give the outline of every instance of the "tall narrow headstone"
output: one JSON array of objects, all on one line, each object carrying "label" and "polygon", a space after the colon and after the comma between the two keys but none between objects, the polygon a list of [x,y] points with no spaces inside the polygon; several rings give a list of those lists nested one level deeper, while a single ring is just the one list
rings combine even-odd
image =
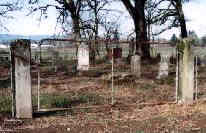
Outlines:
[{"label": "tall narrow headstone", "polygon": [[194,99],[194,64],[194,56],[192,50],[192,45],[190,40],[188,39],[184,39],[178,44],[179,62],[179,67],[178,71],[179,75],[178,80],[179,78],[178,85],[178,102],[181,103],[192,103]]},{"label": "tall narrow headstone", "polygon": [[140,71],[141,67],[141,57],[139,55],[135,55],[131,57],[131,72],[138,77],[142,76],[141,75],[141,69]]},{"label": "tall narrow headstone", "polygon": [[167,55],[163,55],[165,54],[161,55],[161,60],[159,64],[160,65],[159,68],[159,72],[157,78],[157,79],[161,79],[167,77],[168,77],[169,65],[169,56]]},{"label": "tall narrow headstone", "polygon": [[78,64],[77,69],[80,70],[89,70],[89,50],[87,45],[83,44],[82,43],[79,47],[78,52]]},{"label": "tall narrow headstone", "polygon": [[32,111],[31,84],[31,73],[30,69],[31,57],[31,53],[30,44],[31,44],[29,40],[17,40],[11,43],[11,52],[12,72],[12,82],[13,96],[14,110],[16,118],[32,118]]}]

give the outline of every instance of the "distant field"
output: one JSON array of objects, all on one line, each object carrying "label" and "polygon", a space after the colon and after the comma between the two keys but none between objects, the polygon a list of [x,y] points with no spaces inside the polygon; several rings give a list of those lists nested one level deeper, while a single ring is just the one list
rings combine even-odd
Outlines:
[{"label": "distant field", "polygon": [[[74,48],[57,48],[53,47],[55,48],[42,48],[41,55],[42,55],[42,59],[49,59],[53,57],[53,53],[56,52],[57,52],[58,56],[62,58],[63,59],[67,60],[76,59],[76,49]],[[155,49],[155,52],[170,56],[175,56],[176,54],[176,48],[172,47],[157,47],[153,49]],[[202,58],[205,56],[206,56],[206,47],[194,47],[194,55],[199,57]],[[126,46],[125,43],[122,47],[122,55],[123,57],[127,57],[129,53],[129,49],[127,44]],[[32,57],[34,58],[39,56],[39,49],[32,49]],[[100,51],[100,57],[104,57],[106,54],[106,52],[105,48],[100,48],[99,53]],[[9,52],[9,47],[8,49],[4,49],[0,48],[0,52],[4,51],[5,52]]]}]

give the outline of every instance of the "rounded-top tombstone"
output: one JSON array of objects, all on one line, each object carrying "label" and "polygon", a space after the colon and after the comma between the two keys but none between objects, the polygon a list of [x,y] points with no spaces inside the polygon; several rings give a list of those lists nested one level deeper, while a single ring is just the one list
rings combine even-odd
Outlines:
[{"label": "rounded-top tombstone", "polygon": [[89,70],[89,50],[88,45],[86,45],[82,43],[79,47],[78,52],[78,64],[77,69],[81,71],[81,70],[85,71],[83,70]]}]

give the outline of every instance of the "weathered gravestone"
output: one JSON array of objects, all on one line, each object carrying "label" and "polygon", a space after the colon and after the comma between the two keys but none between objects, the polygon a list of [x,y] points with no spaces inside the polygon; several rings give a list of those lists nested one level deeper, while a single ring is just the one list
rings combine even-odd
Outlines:
[{"label": "weathered gravestone", "polygon": [[141,57],[139,55],[135,55],[131,57],[131,71],[136,77],[140,77],[141,75],[141,69],[140,71],[141,67]]},{"label": "weathered gravestone", "polygon": [[119,64],[120,63],[122,63],[122,48],[114,48],[113,51],[114,49],[113,53],[114,51],[113,55],[115,62]]},{"label": "weathered gravestone", "polygon": [[179,58],[179,62],[178,77],[179,81],[178,79],[178,102],[181,103],[192,103],[194,99],[194,57],[193,52],[191,47],[192,47],[191,41],[189,39],[185,39],[181,41],[180,42],[177,47],[178,47]]},{"label": "weathered gravestone", "polygon": [[32,118],[32,109],[31,90],[31,73],[30,69],[31,57],[31,53],[30,44],[31,44],[29,40],[17,40],[11,43],[11,53],[12,73],[12,81],[13,97],[13,101],[14,115],[18,118]]},{"label": "weathered gravestone", "polygon": [[158,55],[158,51],[156,47],[150,47],[150,54],[151,58],[156,58]]},{"label": "weathered gravestone", "polygon": [[159,72],[157,78],[157,79],[161,79],[167,77],[168,77],[169,63],[169,56],[167,55],[163,55],[165,54],[161,55],[161,60],[159,64],[160,65],[159,68]]},{"label": "weathered gravestone", "polygon": [[113,51],[114,53],[113,52],[114,59],[122,58],[122,48],[114,48],[113,50],[115,51]]},{"label": "weathered gravestone", "polygon": [[201,60],[201,66],[204,67],[206,66],[206,56],[203,56]]},{"label": "weathered gravestone", "polygon": [[84,70],[89,70],[89,49],[87,45],[83,44],[82,43],[79,47],[78,52],[78,63],[77,70],[81,70],[79,71]]}]

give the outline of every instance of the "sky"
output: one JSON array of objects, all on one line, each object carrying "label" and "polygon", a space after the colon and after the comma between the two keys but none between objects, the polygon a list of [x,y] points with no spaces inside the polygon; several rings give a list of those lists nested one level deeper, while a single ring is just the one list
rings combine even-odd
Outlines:
[{"label": "sky", "polygon": [[[202,37],[202,36],[206,35],[206,19],[205,15],[206,11],[206,0],[191,0],[191,2],[183,4],[183,8],[185,16],[185,17],[188,21],[186,22],[187,28],[187,30],[194,30],[198,36],[198,37]],[[172,30],[168,31],[161,35],[161,37],[171,37],[174,33],[179,36],[180,32],[180,29],[174,28]]]},{"label": "sky", "polygon": [[[29,16],[24,16],[29,12],[17,12],[13,13],[15,17],[14,19],[7,20],[5,24],[5,26],[10,30],[8,31],[0,31],[0,33],[12,34],[29,35],[53,35],[58,33],[61,32],[61,28],[57,26],[56,28],[56,21],[57,13],[54,9],[50,9],[48,14],[48,18],[47,19],[43,19],[41,22],[38,20],[40,15],[37,13],[38,14],[33,14]],[[192,0],[192,1],[183,5],[183,9],[187,20],[187,26],[188,30],[194,30],[199,37],[206,35],[206,19],[205,15],[206,7],[206,0]],[[113,8],[117,8],[117,9],[122,11],[122,14],[120,20],[120,31],[124,33],[125,35],[129,33],[134,27],[133,22],[130,17],[123,4],[121,4],[117,6],[113,6]],[[158,36],[160,38],[164,38],[169,39],[174,33],[178,36],[179,36],[180,30],[179,28],[172,28],[174,29],[165,32]],[[154,27],[153,30],[158,30],[158,27]]]}]

